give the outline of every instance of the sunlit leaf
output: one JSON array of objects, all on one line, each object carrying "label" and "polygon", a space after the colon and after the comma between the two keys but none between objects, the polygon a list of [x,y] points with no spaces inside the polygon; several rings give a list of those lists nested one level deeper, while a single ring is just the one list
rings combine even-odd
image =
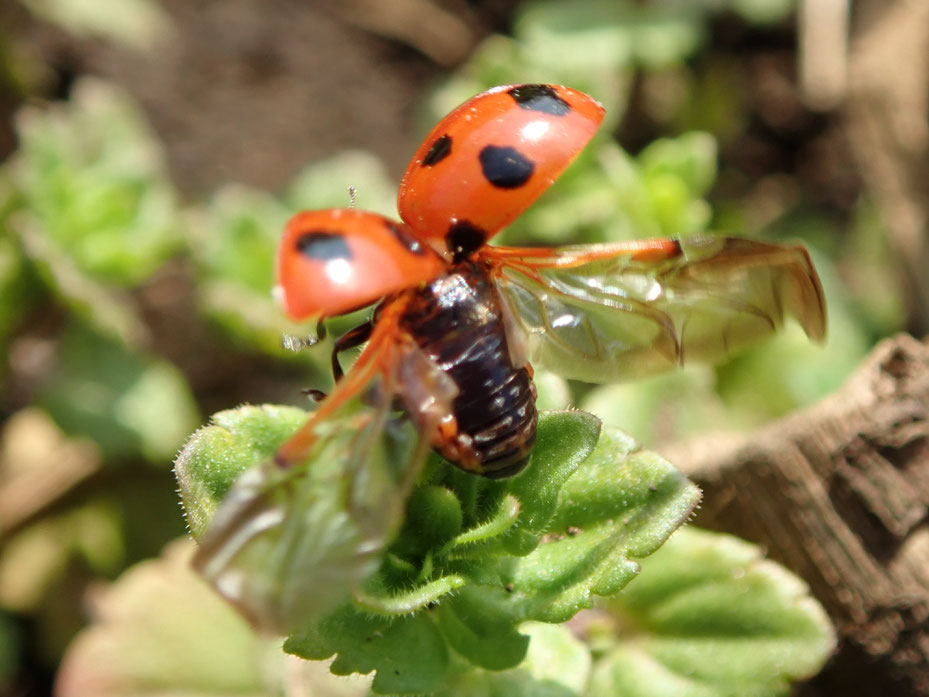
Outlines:
[{"label": "sunlit leaf", "polygon": [[94,622],[76,638],[65,656],[55,684],[58,697],[165,697],[172,694],[193,697],[236,695],[243,697],[275,697],[281,694],[285,684],[299,684],[313,694],[319,690],[334,697],[360,696],[366,692],[365,680],[348,681],[330,676],[322,664],[292,663],[281,654],[278,641],[258,636],[234,610],[213,593],[189,568],[194,545],[181,541],[167,548],[161,559],[144,562],[129,570],[98,599]]},{"label": "sunlit leaf", "polygon": [[596,663],[590,694],[619,694],[645,697],[660,694],[700,697],[774,696],[788,694],[791,681],[805,679],[819,670],[835,646],[835,634],[824,611],[812,597],[804,583],[779,565],[763,559],[757,547],[731,537],[686,527],[674,535],[663,548],[643,562],[643,572],[637,581],[605,605],[618,619],[620,628],[614,649]]}]

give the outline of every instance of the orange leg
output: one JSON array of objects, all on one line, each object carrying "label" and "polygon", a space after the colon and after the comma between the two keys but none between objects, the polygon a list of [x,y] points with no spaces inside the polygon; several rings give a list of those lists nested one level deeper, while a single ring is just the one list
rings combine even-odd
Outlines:
[{"label": "orange leg", "polygon": [[305,459],[316,441],[316,428],[319,423],[331,417],[341,405],[367,387],[379,371],[386,376],[390,371],[392,348],[396,343],[399,316],[405,306],[405,302],[397,301],[383,308],[374,327],[367,345],[351,369],[335,386],[316,411],[311,414],[304,425],[282,445],[275,455],[275,463],[282,468],[290,468]]}]

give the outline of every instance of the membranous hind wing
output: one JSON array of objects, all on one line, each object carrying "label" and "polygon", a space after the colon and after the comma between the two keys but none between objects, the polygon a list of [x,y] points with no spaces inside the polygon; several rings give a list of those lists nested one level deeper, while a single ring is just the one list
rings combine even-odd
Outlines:
[{"label": "membranous hind wing", "polygon": [[[410,342],[376,332],[355,365],[297,433],[281,447],[274,459],[244,472],[223,501],[198,550],[193,564],[210,583],[259,627],[285,633],[299,629],[347,600],[357,587],[378,568],[383,552],[399,527],[406,499],[430,447],[430,437],[438,421],[448,413],[452,396],[439,369]],[[406,380],[422,386],[412,419],[394,412],[394,398]]]},{"label": "membranous hind wing", "polygon": [[597,383],[640,377],[671,369],[688,362],[716,362],[774,332],[789,317],[795,318],[811,338],[818,341],[825,337],[825,305],[820,281],[805,248],[737,238],[702,235],[673,240],[667,239],[549,249],[485,247],[481,258],[494,266],[496,282],[505,306],[514,343],[523,347],[527,359],[566,377]]}]

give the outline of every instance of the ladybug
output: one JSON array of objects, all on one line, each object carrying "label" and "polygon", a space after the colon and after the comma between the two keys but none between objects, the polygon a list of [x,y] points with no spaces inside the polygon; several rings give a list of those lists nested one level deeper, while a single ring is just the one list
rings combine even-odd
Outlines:
[{"label": "ladybug", "polygon": [[[291,318],[319,321],[375,304],[371,318],[335,341],[332,357],[336,385],[306,422],[278,451],[259,484],[267,492],[280,472],[292,471],[335,438],[347,413],[355,429],[345,456],[354,472],[363,471],[366,461],[377,457],[393,410],[399,405],[414,425],[420,445],[409,450],[408,472],[415,473],[431,447],[456,466],[475,475],[496,478],[514,476],[530,462],[537,422],[532,364],[570,378],[600,383],[652,374],[689,362],[719,360],[776,329],[788,317],[795,317],[813,340],[824,338],[825,311],[822,287],[805,248],[708,235],[552,248],[490,246],[487,242],[543,193],[591,139],[605,115],[602,106],[587,94],[564,86],[531,84],[497,87],[469,99],[437,124],[416,152],[403,177],[397,201],[401,222],[352,208],[300,212],[287,223],[277,258],[278,295]],[[255,529],[255,497],[244,496],[217,525],[219,529],[201,548],[204,568],[213,562],[221,586],[226,561],[235,555],[231,540],[252,539],[239,528]],[[366,345],[346,375],[338,362],[341,351]],[[371,393],[363,410],[349,407]]]},{"label": "ladybug", "polygon": [[[298,213],[287,225],[277,256],[278,294],[294,319],[324,319],[379,302],[371,319],[336,341],[332,367],[339,386],[313,420],[277,454],[280,464],[304,458],[315,422],[378,376],[434,446],[451,463],[476,474],[497,478],[514,475],[527,464],[534,440],[537,416],[531,364],[536,362],[569,378],[600,382],[657,372],[688,361],[717,359],[776,327],[786,315],[796,315],[813,339],[824,335],[824,303],[819,280],[804,248],[709,236],[544,249],[493,247],[485,243],[521,213],[562,173],[592,137],[605,115],[602,106],[588,95],[564,86],[533,84],[496,87],[465,102],[434,127],[416,152],[403,177],[397,201],[402,222],[350,208]],[[337,353],[366,342],[367,346],[354,365],[350,381],[343,384]],[[418,365],[413,382],[397,378],[405,361]],[[433,399],[424,399],[424,384],[442,388]]]}]

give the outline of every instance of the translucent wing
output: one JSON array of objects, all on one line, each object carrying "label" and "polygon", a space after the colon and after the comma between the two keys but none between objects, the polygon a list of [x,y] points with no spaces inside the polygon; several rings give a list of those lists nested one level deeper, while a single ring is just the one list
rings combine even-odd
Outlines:
[{"label": "translucent wing", "polygon": [[549,249],[484,247],[481,257],[496,268],[495,278],[508,314],[512,341],[523,348],[527,359],[564,376],[591,382],[619,380],[657,373],[692,361],[717,361],[775,331],[789,317],[795,318],[814,341],[825,336],[825,306],[820,282],[808,254],[803,246],[783,246],[751,240],[695,235],[681,240],[660,240]]},{"label": "translucent wing", "polygon": [[[278,632],[291,632],[338,606],[376,569],[401,520],[405,500],[430,447],[430,436],[437,422],[447,411],[451,398],[445,376],[411,342],[391,344],[374,336],[356,364],[308,421],[280,450],[273,460],[243,473],[222,503],[196,554],[194,565],[209,582],[258,626]],[[412,395],[413,420],[396,416],[391,409],[397,387],[407,380],[419,386]]]}]

